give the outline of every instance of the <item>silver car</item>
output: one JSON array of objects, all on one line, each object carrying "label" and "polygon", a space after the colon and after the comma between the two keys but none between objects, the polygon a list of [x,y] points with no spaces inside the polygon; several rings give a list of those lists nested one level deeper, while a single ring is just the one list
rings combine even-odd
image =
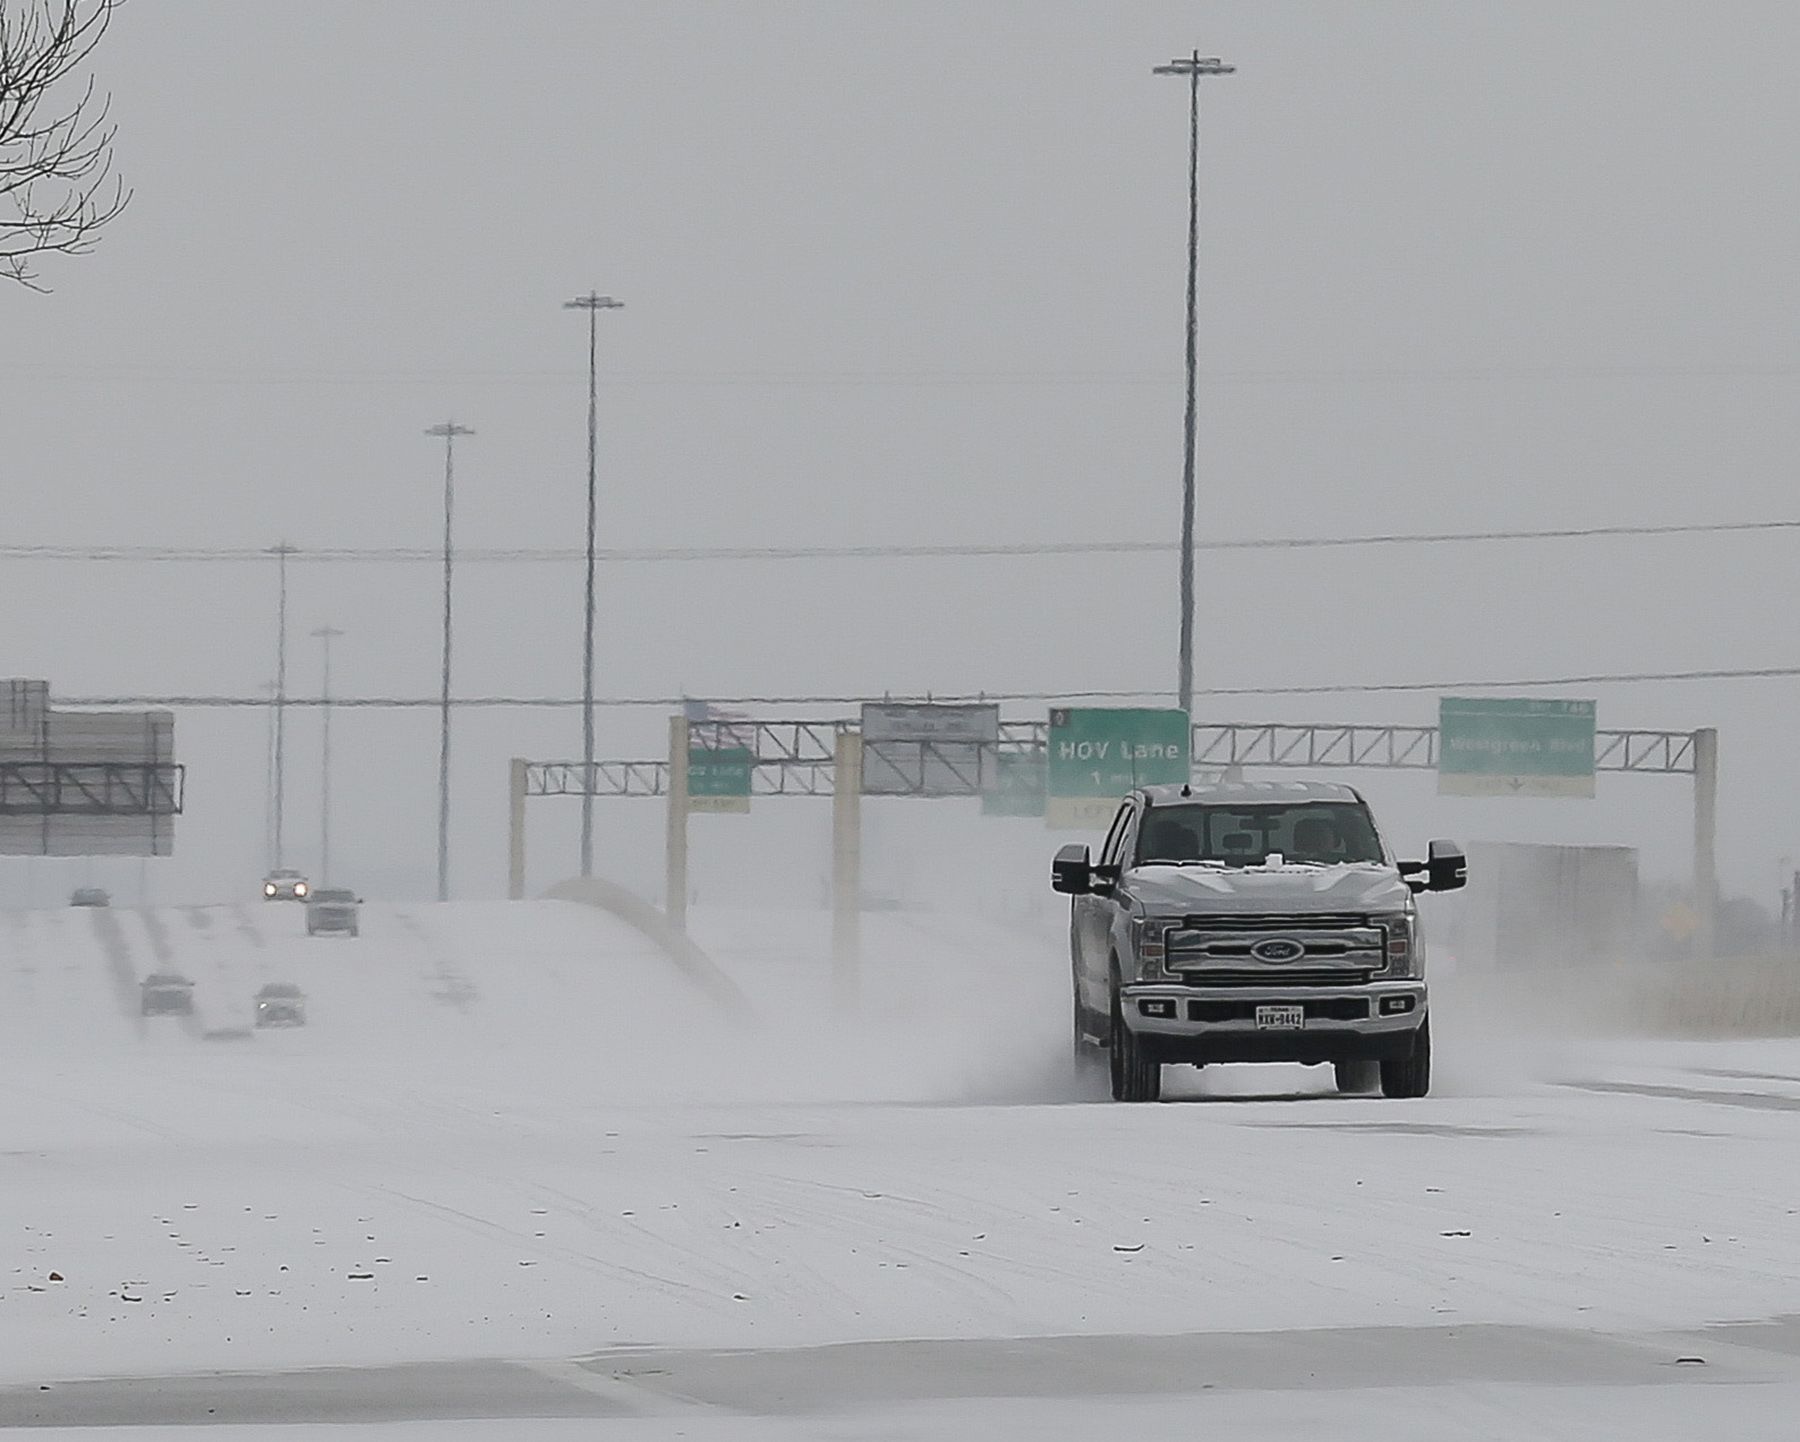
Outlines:
[{"label": "silver car", "polygon": [[312,889],[304,875],[299,871],[288,868],[279,868],[269,872],[264,878],[262,892],[264,899],[272,901],[307,901]]}]

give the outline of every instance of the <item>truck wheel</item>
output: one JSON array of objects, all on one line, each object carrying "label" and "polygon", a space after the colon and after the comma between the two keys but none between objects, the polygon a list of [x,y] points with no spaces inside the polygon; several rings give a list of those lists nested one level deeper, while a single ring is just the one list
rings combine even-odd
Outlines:
[{"label": "truck wheel", "polygon": [[1160,1099],[1162,1066],[1147,1041],[1135,1035],[1123,1020],[1120,999],[1115,990],[1112,1001],[1110,1023],[1109,1058],[1113,1099],[1124,1102],[1153,1102]]},{"label": "truck wheel", "polygon": [[1406,1053],[1398,1057],[1382,1060],[1380,1064],[1380,1080],[1382,1093],[1388,1098],[1421,1098],[1428,1094],[1430,1085],[1431,1051],[1429,1024],[1427,1020],[1420,1024]]},{"label": "truck wheel", "polygon": [[1333,1063],[1336,1088],[1341,1093],[1350,1095],[1372,1093],[1379,1083],[1379,1067],[1375,1061],[1364,1059],[1338,1060]]}]

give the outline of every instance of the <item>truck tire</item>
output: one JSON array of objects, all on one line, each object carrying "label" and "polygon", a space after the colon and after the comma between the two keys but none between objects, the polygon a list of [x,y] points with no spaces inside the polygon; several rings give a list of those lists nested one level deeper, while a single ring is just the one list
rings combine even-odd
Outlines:
[{"label": "truck tire", "polygon": [[1383,1095],[1389,1098],[1422,1098],[1429,1093],[1431,1068],[1431,1047],[1428,1019],[1420,1024],[1406,1053],[1398,1057],[1382,1060],[1380,1064],[1380,1082]]},{"label": "truck tire", "polygon": [[1375,1061],[1364,1059],[1338,1060],[1333,1063],[1336,1088],[1340,1093],[1351,1095],[1373,1093],[1380,1081],[1379,1066]]},{"label": "truck tire", "polygon": [[1136,1036],[1124,1022],[1117,990],[1113,992],[1110,1022],[1109,1058],[1113,1100],[1124,1102],[1154,1102],[1160,1099],[1162,1066],[1146,1040]]}]

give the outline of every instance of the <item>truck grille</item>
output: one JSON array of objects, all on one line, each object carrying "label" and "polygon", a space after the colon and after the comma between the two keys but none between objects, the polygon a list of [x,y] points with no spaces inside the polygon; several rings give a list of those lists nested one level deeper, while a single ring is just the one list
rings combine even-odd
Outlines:
[{"label": "truck grille", "polygon": [[[1370,1013],[1368,998],[1316,998],[1300,1001],[1306,1020],[1330,1020],[1347,1022],[1367,1019]],[[1221,1023],[1253,1020],[1258,1006],[1265,1004],[1252,1001],[1190,1000],[1187,1004],[1188,1019],[1197,1022]]]},{"label": "truck grille", "polygon": [[1191,968],[1183,970],[1173,966],[1171,970],[1180,970],[1180,979],[1189,984],[1216,986],[1338,986],[1360,984],[1370,980],[1371,972],[1367,970],[1333,969],[1327,970],[1269,966],[1255,969]]},{"label": "truck grille", "polygon": [[1375,919],[1364,914],[1328,913],[1302,916],[1267,914],[1188,915],[1165,934],[1166,969],[1192,985],[1286,985],[1357,984],[1387,970],[1387,929]]}]

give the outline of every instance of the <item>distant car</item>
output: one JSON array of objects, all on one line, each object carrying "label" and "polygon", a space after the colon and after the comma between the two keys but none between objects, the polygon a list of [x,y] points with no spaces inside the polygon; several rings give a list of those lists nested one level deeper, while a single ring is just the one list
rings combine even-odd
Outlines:
[{"label": "distant car", "polygon": [[265,900],[307,901],[312,889],[310,884],[300,871],[280,867],[268,873],[263,882],[263,895]]},{"label": "distant car", "polygon": [[308,936],[324,933],[355,937],[359,935],[359,916],[360,900],[353,890],[340,888],[320,888],[307,898],[306,925]]},{"label": "distant car", "polygon": [[290,983],[270,983],[262,988],[255,997],[255,1023],[257,1027],[304,1025],[306,1020],[306,1005],[304,995],[299,987]]},{"label": "distant car", "polygon": [[171,1014],[190,1015],[193,1011],[193,981],[174,973],[153,973],[143,979],[140,985],[140,1015],[147,1016]]},{"label": "distant car", "polygon": [[110,907],[110,894],[102,887],[84,886],[76,889],[71,893],[69,905],[73,907]]}]

